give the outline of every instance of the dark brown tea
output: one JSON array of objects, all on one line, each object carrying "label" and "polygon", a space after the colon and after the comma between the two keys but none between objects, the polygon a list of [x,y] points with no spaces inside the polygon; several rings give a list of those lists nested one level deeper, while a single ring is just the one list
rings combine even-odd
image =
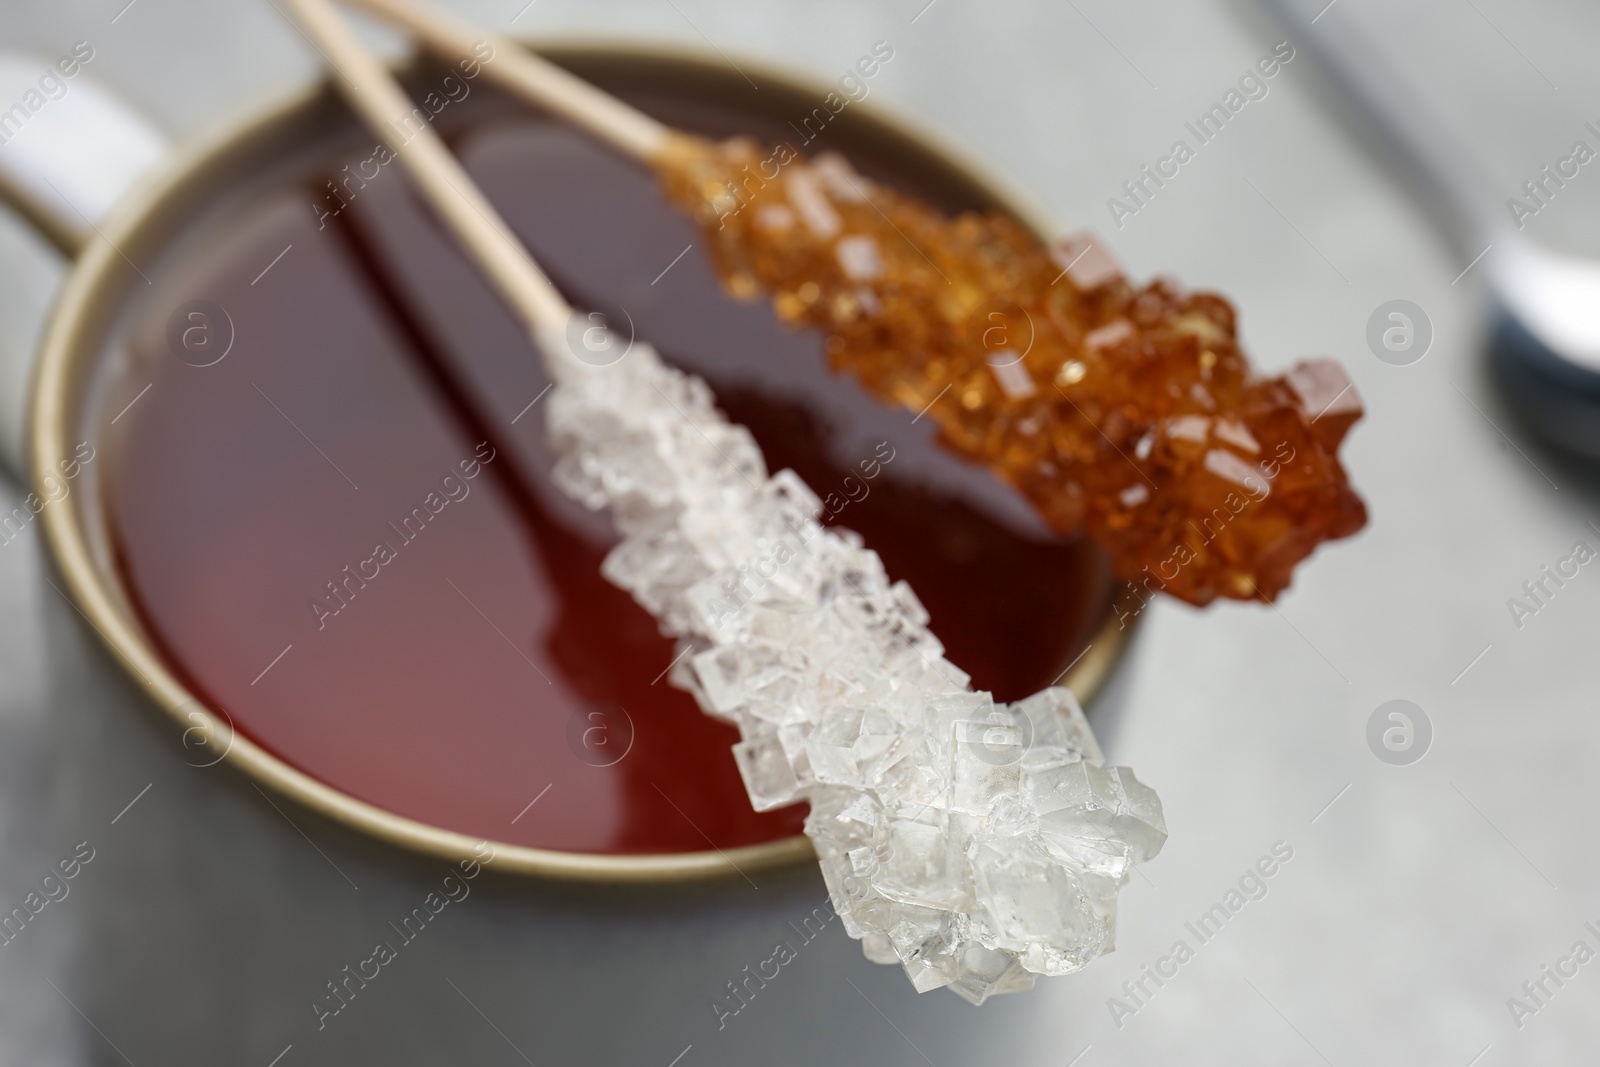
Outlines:
[{"label": "dark brown tea", "polygon": [[[106,502],[122,570],[148,630],[185,683],[253,740],[324,783],[392,812],[465,834],[553,849],[603,853],[669,853],[756,844],[799,832],[804,807],[754,814],[728,749],[737,737],[668,682],[675,649],[645,612],[599,574],[614,537],[607,515],[586,512],[552,485],[543,431],[547,381],[529,341],[412,192],[400,167],[350,122],[310,162],[296,161],[206,208],[160,264],[124,333],[127,397],[150,385],[119,418]],[[765,304],[739,304],[720,290],[691,225],[663,202],[651,175],[557,123],[494,96],[485,84],[426,67],[410,79],[415,98],[441,102],[433,121],[575,306],[604,308],[613,327],[651,341],[667,359],[707,378],[726,414],[752,430],[773,471],[791,466],[924,602],[950,658],[1003,701],[1052,683],[1084,648],[1111,600],[1105,559],[1089,544],[1052,537],[1009,489],[937,448],[929,421],[878,406],[851,381],[829,375],[817,336],[785,330]],[[819,129],[805,93],[660,63],[589,60],[578,70],[667,121],[701,133],[846,152],[860,169],[951,209],[990,206],[983,193],[934,157],[847,108]]]}]

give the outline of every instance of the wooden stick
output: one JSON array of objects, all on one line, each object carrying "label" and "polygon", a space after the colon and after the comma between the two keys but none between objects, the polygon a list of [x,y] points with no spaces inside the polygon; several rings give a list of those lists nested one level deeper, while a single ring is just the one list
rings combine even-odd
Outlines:
[{"label": "wooden stick", "polygon": [[573,311],[429,124],[427,115],[409,100],[386,67],[356,36],[328,0],[285,0],[333,70],[349,104],[397,155],[429,203],[527,327],[543,352],[539,338],[564,327]]},{"label": "wooden stick", "polygon": [[481,65],[488,78],[520,97],[560,116],[632,156],[649,163],[661,152],[674,131],[653,118],[531,52],[517,42],[491,32],[452,13],[414,0],[344,0],[346,4],[402,26],[435,54],[448,60],[479,59],[474,47],[486,42],[494,48],[493,59]]}]

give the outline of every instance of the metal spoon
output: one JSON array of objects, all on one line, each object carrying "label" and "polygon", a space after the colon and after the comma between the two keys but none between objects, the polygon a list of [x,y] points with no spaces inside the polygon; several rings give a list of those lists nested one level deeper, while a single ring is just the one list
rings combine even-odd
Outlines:
[{"label": "metal spoon", "polygon": [[1472,163],[1470,155],[1385,63],[1344,13],[1330,6],[1311,19],[1292,0],[1260,0],[1279,24],[1294,32],[1294,44],[1309,54],[1354,112],[1408,171],[1427,207],[1465,257],[1481,257],[1495,306],[1490,345],[1491,365],[1501,389],[1532,430],[1556,444],[1593,458],[1600,458],[1600,261],[1552,253],[1523,236],[1512,224],[1491,185]]}]

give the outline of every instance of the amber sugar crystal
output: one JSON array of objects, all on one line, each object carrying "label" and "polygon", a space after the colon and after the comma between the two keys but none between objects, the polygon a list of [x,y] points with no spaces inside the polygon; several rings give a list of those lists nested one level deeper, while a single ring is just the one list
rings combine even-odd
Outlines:
[{"label": "amber sugar crystal", "polygon": [[1363,409],[1344,371],[1330,359],[1302,363],[1278,378],[1255,377],[1238,345],[1233,307],[1217,294],[1184,291],[1165,278],[1135,287],[1091,236],[1045,245],[1015,221],[998,213],[943,215],[928,204],[856,174],[837,154],[804,160],[785,145],[766,153],[746,139],[717,143],[682,136],[658,165],[667,194],[701,223],[728,290],[746,300],[767,292],[784,321],[824,331],[833,368],[854,374],[872,394],[937,422],[945,446],[990,467],[1019,490],[1057,531],[1086,533],[1108,549],[1118,576],[1198,605],[1219,597],[1272,599],[1288,585],[1295,565],[1323,541],[1350,535],[1365,525],[1365,509],[1339,462],[1336,448]]}]

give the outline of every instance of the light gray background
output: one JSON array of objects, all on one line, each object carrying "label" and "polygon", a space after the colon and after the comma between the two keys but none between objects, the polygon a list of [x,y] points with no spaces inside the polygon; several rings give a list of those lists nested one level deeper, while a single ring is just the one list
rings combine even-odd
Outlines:
[{"label": "light gray background", "polygon": [[[1593,564],[1519,630],[1505,601],[1580,539],[1600,548],[1595,474],[1521,439],[1482,373],[1483,296],[1467,260],[1431,229],[1413,197],[1342,121],[1303,53],[1144,210],[1117,230],[1104,203],[1281,37],[1245,3],[988,0],[774,3],[727,0],[472,1],[463,12],[527,34],[581,32],[663,39],[769,59],[830,79],[883,38],[897,55],[872,85],[873,99],[982,154],[1064,229],[1090,225],[1106,236],[1135,277],[1164,272],[1237,301],[1247,348],[1263,370],[1326,353],[1345,364],[1368,406],[1343,453],[1372,516],[1365,532],[1319,551],[1276,607],[1227,603],[1202,612],[1164,601],[1153,608],[1117,695],[1109,748],[1162,794],[1172,835],[1165,852],[1124,891],[1117,952],[1072,978],[1042,982],[1028,1007],[998,1003],[973,1014],[973,1024],[1031,1027],[1040,1064],[1560,1064],[1592,1061],[1600,964],[1586,967],[1519,1031],[1505,1001],[1580,938],[1600,910],[1593,768],[1600,755],[1593,645],[1600,572]],[[1502,198],[1562,154],[1600,117],[1600,7],[1577,0],[1338,0],[1324,19],[1358,19],[1464,140]],[[84,37],[99,51],[91,70],[180,139],[205,131],[319,73],[304,45],[265,2],[79,0],[31,4],[0,7],[5,43],[53,56]],[[41,664],[39,545],[36,533],[0,549],[0,889],[18,897],[67,844],[43,832],[49,770],[29,747],[47,710]],[[39,935],[0,952],[0,1059],[16,1064],[119,1062],[39,978],[58,966],[71,941],[72,900],[47,910]],[[1265,898],[1246,907],[1134,1016],[1114,1026],[1106,999],[1168,948],[1260,856],[1281,839],[1295,849]],[[1600,252],[1600,163],[1587,167],[1529,227],[1534,236],[1567,250]],[[1388,767],[1367,750],[1365,724],[1374,707],[1397,696],[1417,702],[1433,720],[1433,749],[1415,766]],[[1431,353],[1410,368],[1379,363],[1363,340],[1370,311],[1397,296],[1422,305],[1436,330]]]}]

